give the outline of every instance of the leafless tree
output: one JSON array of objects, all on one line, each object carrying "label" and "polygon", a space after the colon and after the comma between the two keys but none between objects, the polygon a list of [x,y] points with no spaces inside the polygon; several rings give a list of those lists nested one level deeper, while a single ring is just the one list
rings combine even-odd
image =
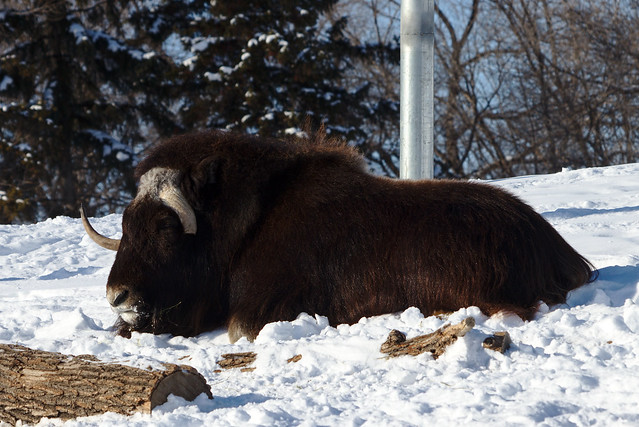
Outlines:
[{"label": "leafless tree", "polygon": [[[639,0],[603,0],[597,3],[578,0],[450,0],[435,3],[435,149],[436,175],[443,177],[469,177],[492,178],[522,174],[553,172],[566,167],[573,168],[606,165],[637,161],[639,143]],[[351,22],[347,29],[349,38],[386,40],[399,34],[399,0],[347,0],[339,3],[350,12]],[[388,99],[398,99],[399,72],[397,64],[362,64],[351,74],[352,78],[370,82]],[[378,142],[396,160],[399,131],[396,123],[385,123]],[[384,169],[396,175],[395,166]]]}]

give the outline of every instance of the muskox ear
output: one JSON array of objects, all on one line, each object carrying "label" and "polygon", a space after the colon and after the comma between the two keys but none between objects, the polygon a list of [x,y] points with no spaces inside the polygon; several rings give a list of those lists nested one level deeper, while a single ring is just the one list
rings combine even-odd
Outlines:
[{"label": "muskox ear", "polygon": [[182,190],[186,197],[193,206],[198,209],[205,209],[212,200],[216,191],[216,187],[219,182],[219,162],[213,156],[205,159],[184,176],[182,184]]}]

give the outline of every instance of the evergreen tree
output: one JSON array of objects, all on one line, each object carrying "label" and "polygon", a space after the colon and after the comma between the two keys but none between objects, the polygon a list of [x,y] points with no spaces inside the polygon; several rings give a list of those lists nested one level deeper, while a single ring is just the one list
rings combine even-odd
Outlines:
[{"label": "evergreen tree", "polygon": [[[179,130],[179,124],[174,117],[172,101],[176,88],[170,81],[170,73],[175,71],[174,63],[158,50],[167,27],[166,22],[143,5],[128,1],[66,0],[0,0],[0,222],[22,222],[60,215],[76,215],[81,201],[88,205],[91,214],[98,207],[103,213],[125,204],[133,189],[132,168],[137,153],[150,139]],[[156,19],[156,26],[140,31],[144,13]]]},{"label": "evergreen tree", "polygon": [[329,135],[346,137],[350,141],[362,140],[365,135],[364,129],[359,127],[364,117],[375,113],[374,108],[366,104],[368,85],[352,88],[344,87],[343,72],[350,65],[350,59],[363,53],[362,49],[352,45],[341,35],[346,19],[341,19],[325,29],[320,29],[320,17],[335,4],[336,0],[279,1],[275,0],[238,0],[231,2],[213,0],[186,40],[193,56],[189,61],[188,80],[192,85],[190,89],[194,94],[184,108],[185,125],[194,127],[200,124],[260,134],[266,136],[281,136],[298,133],[308,125],[314,129],[324,125]]},{"label": "evergreen tree", "polygon": [[323,16],[338,0],[268,1],[153,0],[0,0],[0,222],[23,222],[61,215],[76,215],[81,201],[89,207],[89,214],[117,211],[128,203],[135,186],[131,175],[137,154],[159,138],[175,133],[210,127],[257,133],[266,136],[283,136],[323,126],[331,136],[343,136],[374,160],[379,150],[366,147],[370,124],[382,119],[382,114],[397,114],[394,104],[369,95],[367,82],[353,83],[351,71],[356,64],[395,54],[384,46],[356,46],[343,36],[346,19]]}]

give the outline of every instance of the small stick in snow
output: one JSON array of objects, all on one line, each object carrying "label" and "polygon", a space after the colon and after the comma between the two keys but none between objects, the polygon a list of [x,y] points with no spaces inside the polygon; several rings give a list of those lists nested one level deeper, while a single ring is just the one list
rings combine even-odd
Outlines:
[{"label": "small stick in snow", "polygon": [[407,340],[404,334],[396,330],[391,331],[386,341],[380,348],[381,352],[387,354],[386,358],[408,355],[415,356],[425,352],[430,352],[435,360],[444,353],[445,349],[459,338],[463,336],[474,327],[475,321],[473,317],[467,317],[461,323],[454,325],[446,325],[432,333],[420,336]]},{"label": "small stick in snow", "polygon": [[287,360],[287,363],[296,363],[302,359],[302,355],[300,354],[298,354],[292,357]]}]

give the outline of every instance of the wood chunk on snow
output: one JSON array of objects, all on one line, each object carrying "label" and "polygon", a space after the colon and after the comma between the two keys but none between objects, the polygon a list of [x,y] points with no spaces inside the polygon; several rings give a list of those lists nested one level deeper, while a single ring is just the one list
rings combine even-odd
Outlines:
[{"label": "wood chunk on snow", "polygon": [[425,352],[430,352],[435,360],[443,354],[447,347],[463,336],[474,327],[475,321],[473,317],[467,317],[460,323],[453,325],[446,325],[431,333],[406,340],[406,336],[402,333],[396,330],[391,331],[385,343],[381,345],[380,352],[387,354],[387,358],[405,355],[410,355],[415,356]]},{"label": "wood chunk on snow", "polygon": [[240,368],[244,368],[243,371],[247,371],[254,370],[251,368],[245,368],[256,360],[257,354],[253,352],[246,352],[244,353],[232,353],[224,354],[220,357],[224,358],[218,362],[219,366],[225,369]]},{"label": "wood chunk on snow", "polygon": [[489,349],[503,353],[509,349],[511,343],[511,339],[507,330],[502,332],[497,332],[493,335],[486,338],[483,342],[483,347]]}]

